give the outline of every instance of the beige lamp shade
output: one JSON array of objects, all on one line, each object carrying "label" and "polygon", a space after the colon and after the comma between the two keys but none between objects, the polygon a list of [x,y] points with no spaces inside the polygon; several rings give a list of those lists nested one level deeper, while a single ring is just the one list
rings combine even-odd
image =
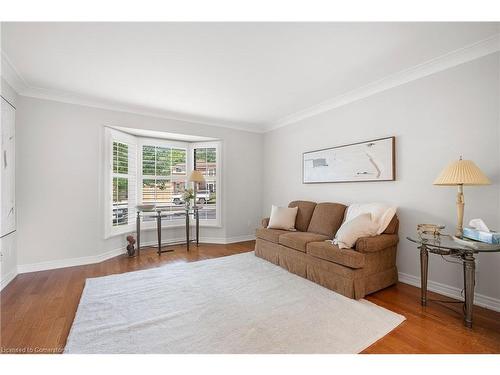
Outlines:
[{"label": "beige lamp shade", "polygon": [[190,175],[188,181],[191,182],[205,182],[205,178],[204,177],[199,171],[195,170],[193,170]]},{"label": "beige lamp shade", "polygon": [[435,185],[487,185],[491,183],[487,176],[481,171],[473,161],[469,160],[462,160],[460,157],[460,160],[454,162],[447,166],[436,179],[433,183]]}]

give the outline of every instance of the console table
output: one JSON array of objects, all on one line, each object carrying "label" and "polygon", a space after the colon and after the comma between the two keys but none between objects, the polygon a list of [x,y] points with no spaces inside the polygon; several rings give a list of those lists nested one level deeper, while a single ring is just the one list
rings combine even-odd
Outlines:
[{"label": "console table", "polygon": [[[180,214],[185,217],[186,239],[186,247],[188,252],[190,243],[191,242],[196,242],[197,247],[199,244],[199,207],[195,206],[192,208],[185,208],[183,212],[174,212],[167,208],[157,207],[151,210],[143,210],[137,209],[136,224],[137,250],[138,256],[140,253],[140,244],[141,222],[141,217],[144,217],[145,212],[154,214],[148,216],[156,218],[157,242],[157,251],[159,256],[164,252],[169,252],[174,250],[172,249],[162,249],[161,237],[162,221],[163,218],[170,217]],[[195,220],[195,230],[196,236],[194,240],[190,240],[190,216],[193,216]],[[165,245],[175,245],[171,243]]]},{"label": "console table", "polygon": [[489,245],[466,239],[461,239],[458,241],[451,236],[447,235],[442,235],[428,238],[420,237],[407,237],[408,240],[417,244],[420,251],[421,277],[421,303],[424,307],[427,303],[428,258],[429,253],[445,256],[450,256],[461,259],[463,264],[464,282],[464,289],[465,297],[463,302],[465,306],[464,313],[464,325],[469,328],[472,327],[472,318],[475,282],[475,261],[474,254],[481,253],[485,253],[500,252],[500,245]]}]

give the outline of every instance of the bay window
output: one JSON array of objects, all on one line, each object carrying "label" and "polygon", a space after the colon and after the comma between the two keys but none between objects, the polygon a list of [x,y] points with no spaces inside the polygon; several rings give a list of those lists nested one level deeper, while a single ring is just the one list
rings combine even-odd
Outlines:
[{"label": "bay window", "polygon": [[[196,204],[199,206],[200,226],[219,226],[221,222],[220,212],[220,142],[203,142],[199,143],[175,141],[153,138],[144,138],[106,127],[105,132],[105,151],[107,170],[104,180],[106,193],[105,212],[105,237],[135,231],[136,204],[152,204],[172,213],[164,217],[163,226],[184,226],[184,190],[193,187],[193,183],[188,182],[189,174],[195,169],[202,173],[206,181],[198,184]],[[155,220],[153,216],[143,215],[144,229],[155,228]]]}]

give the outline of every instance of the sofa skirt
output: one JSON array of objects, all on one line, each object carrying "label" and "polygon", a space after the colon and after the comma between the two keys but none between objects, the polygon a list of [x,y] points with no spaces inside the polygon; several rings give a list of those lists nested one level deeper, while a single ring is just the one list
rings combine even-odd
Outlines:
[{"label": "sofa skirt", "polygon": [[[388,249],[380,254],[383,258],[387,258],[387,262],[379,262],[378,267],[382,264],[384,269],[368,267],[359,269],[354,269],[315,257],[300,251],[295,250],[282,245],[257,238],[255,248],[255,255],[273,263],[292,273],[296,274],[331,290],[350,298],[357,299],[363,298],[364,296],[394,284],[397,282],[397,268],[393,265],[389,266],[392,256],[395,256],[396,248]],[[389,268],[385,268],[386,264]]]},{"label": "sofa skirt", "polygon": [[279,265],[290,272],[298,275],[304,278],[308,275],[306,273],[307,265],[307,256],[305,253],[291,249],[282,245],[278,245],[279,247]]},{"label": "sofa skirt", "polygon": [[255,246],[255,255],[279,266],[279,251],[278,246],[280,245],[261,239],[257,238]]}]

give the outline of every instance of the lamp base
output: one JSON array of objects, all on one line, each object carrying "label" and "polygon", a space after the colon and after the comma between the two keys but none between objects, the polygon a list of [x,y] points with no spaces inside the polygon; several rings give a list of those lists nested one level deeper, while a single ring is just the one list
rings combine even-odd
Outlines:
[{"label": "lamp base", "polygon": [[463,238],[463,226],[464,206],[464,202],[463,185],[461,184],[459,185],[458,186],[458,190],[456,203],[457,207],[457,223],[455,236],[459,238]]}]

